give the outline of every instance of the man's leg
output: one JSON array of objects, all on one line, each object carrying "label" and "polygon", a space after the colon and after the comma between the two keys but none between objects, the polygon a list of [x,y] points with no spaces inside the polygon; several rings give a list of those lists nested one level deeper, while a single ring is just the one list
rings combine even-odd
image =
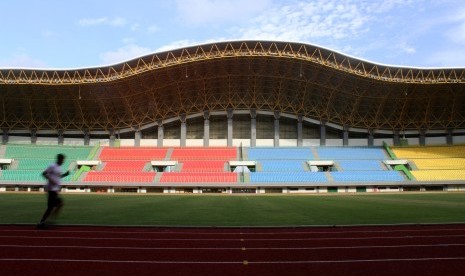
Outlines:
[{"label": "man's leg", "polygon": [[56,206],[57,194],[56,192],[49,191],[48,193],[47,208],[42,217],[38,225],[37,224],[38,228],[45,228],[45,223],[47,219],[50,215]]}]

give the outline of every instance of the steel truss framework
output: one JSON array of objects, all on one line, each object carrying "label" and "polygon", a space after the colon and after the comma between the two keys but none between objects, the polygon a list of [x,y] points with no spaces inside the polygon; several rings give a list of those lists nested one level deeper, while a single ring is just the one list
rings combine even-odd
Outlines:
[{"label": "steel truss framework", "polygon": [[65,70],[0,69],[0,127],[4,130],[18,129],[91,132],[124,129],[139,129],[146,125],[176,117],[183,117],[205,111],[248,110],[259,110],[285,113],[301,116],[322,122],[328,122],[349,128],[360,128],[370,130],[451,130],[465,127],[465,69],[427,69],[394,67],[367,62],[316,46],[296,43],[261,41],[234,41],[208,44],[149,55],[126,62],[106,67]]}]

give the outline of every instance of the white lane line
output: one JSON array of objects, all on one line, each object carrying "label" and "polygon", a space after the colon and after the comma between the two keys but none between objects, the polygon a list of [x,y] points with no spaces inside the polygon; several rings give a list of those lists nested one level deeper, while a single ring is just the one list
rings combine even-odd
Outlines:
[{"label": "white lane line", "polygon": [[198,247],[194,248],[190,247],[137,247],[129,246],[131,247],[121,246],[86,246],[64,245],[37,245],[1,244],[0,248],[38,248],[42,249],[57,248],[84,249],[100,249],[107,250],[105,249],[120,250],[192,250],[190,251],[198,250],[208,250],[217,251],[222,250],[241,251],[245,249],[248,250],[262,250],[266,251],[271,250],[336,250],[351,249],[349,250],[358,249],[381,249],[404,248],[449,247],[460,247],[465,246],[465,244],[420,244],[398,245],[381,245],[359,246],[337,246],[315,247]]},{"label": "white lane line", "polygon": [[465,237],[465,235],[437,235],[415,236],[407,236],[387,237],[383,236],[371,237],[339,237],[317,238],[242,238],[228,238],[219,240],[216,238],[136,238],[114,237],[86,237],[64,236],[20,236],[9,235],[5,236],[0,236],[0,238],[5,238],[9,239],[13,238],[34,239],[61,239],[84,240],[116,240],[139,241],[316,241],[339,240],[371,240],[375,239],[380,240],[407,239],[432,238],[461,238]]},{"label": "white lane line", "polygon": [[249,261],[248,264],[312,264],[333,263],[356,263],[379,262],[413,262],[436,261],[448,261],[465,260],[465,257],[451,257],[437,258],[433,257],[431,258],[425,257],[427,258],[402,258],[394,259],[396,258],[390,259],[359,259],[337,260],[315,260],[289,261]]},{"label": "white lane line", "polygon": [[[0,258],[0,262],[57,262],[92,263],[109,263],[142,264],[219,264],[217,265],[226,264],[239,264],[244,265],[244,261],[162,261],[140,260],[113,260],[91,259],[56,259],[34,258]],[[413,262],[448,261],[452,261],[465,260],[465,257],[446,257],[444,258],[426,257],[424,258],[407,258],[375,259],[357,259],[335,260],[309,260],[287,261],[247,261],[247,264],[306,264],[347,263],[388,262]]]}]

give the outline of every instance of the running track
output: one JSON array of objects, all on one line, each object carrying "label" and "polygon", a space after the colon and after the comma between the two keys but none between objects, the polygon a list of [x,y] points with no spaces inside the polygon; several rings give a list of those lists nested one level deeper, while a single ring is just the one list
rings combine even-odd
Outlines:
[{"label": "running track", "polygon": [[0,275],[97,275],[101,276],[120,275],[320,275],[448,275],[465,275],[465,225],[431,225],[423,226],[281,228],[140,228],[61,226],[46,230],[37,230],[32,226],[0,226]]}]

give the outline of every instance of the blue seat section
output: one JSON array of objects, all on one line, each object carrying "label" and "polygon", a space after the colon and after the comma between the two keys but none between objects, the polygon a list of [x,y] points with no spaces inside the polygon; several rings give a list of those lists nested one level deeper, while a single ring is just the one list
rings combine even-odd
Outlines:
[{"label": "blue seat section", "polygon": [[342,170],[343,171],[381,171],[385,170],[380,160],[338,160],[340,161],[336,161],[339,166]]},{"label": "blue seat section", "polygon": [[366,159],[370,160],[377,159],[377,160],[390,159],[386,154],[383,148],[379,147],[371,148],[373,147],[315,147],[316,150],[321,161],[322,160],[345,160]]},{"label": "blue seat section", "polygon": [[284,183],[307,182],[327,182],[326,176],[324,173],[306,172],[254,172],[250,174],[250,183],[260,183],[269,182]]},{"label": "blue seat section", "polygon": [[346,171],[342,172],[332,172],[330,173],[335,182],[398,182],[405,181],[405,178],[397,171]]},{"label": "blue seat section", "polygon": [[287,148],[248,148],[247,152],[248,154],[248,160],[311,160],[315,158],[310,148],[299,147],[291,148]]},{"label": "blue seat section", "polygon": [[287,172],[285,171],[292,172],[303,172],[305,171],[304,166],[306,166],[306,164],[304,160],[260,160],[262,161],[258,161],[262,166],[262,171],[265,172]]}]

